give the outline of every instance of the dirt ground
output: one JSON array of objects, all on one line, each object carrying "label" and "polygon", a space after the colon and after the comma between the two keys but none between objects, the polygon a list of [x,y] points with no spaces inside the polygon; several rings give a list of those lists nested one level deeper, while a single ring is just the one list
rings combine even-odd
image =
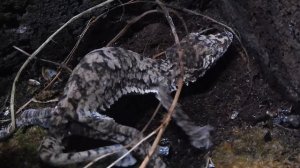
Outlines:
[{"label": "dirt ground", "polygon": [[[299,52],[299,18],[299,2],[295,1],[283,2],[275,1],[272,5],[278,8],[270,8],[267,3],[257,0],[252,3],[248,2],[223,1],[219,3],[215,1],[198,1],[190,0],[169,2],[171,4],[201,12],[233,27],[240,33],[244,45],[249,53],[248,58],[244,53],[241,45],[236,38],[223,58],[205,76],[194,83],[184,87],[179,101],[184,111],[199,125],[211,124],[215,128],[213,139],[214,146],[208,150],[198,150],[192,147],[183,132],[173,122],[169,125],[163,137],[170,141],[170,155],[162,157],[169,167],[174,168],[186,167],[191,168],[205,167],[207,159],[211,158],[216,168],[245,167],[253,168],[260,167],[300,167],[300,155],[299,132],[298,128],[276,122],[276,115],[298,115],[300,106],[298,102],[299,86],[299,61],[296,56]],[[8,43],[0,45],[1,51],[0,63],[1,67],[0,96],[3,112],[8,105],[7,96],[9,88],[15,73],[25,57],[12,49],[12,45],[17,45],[29,52],[34,51],[59,25],[51,24],[57,22],[62,23],[75,14],[98,2],[94,1],[74,1],[69,2],[57,1],[62,6],[57,15],[48,16],[57,6],[47,1],[42,6],[39,2],[27,0],[22,3],[7,0],[3,2],[0,18],[4,22],[0,26],[3,35],[0,39]],[[174,43],[169,26],[161,13],[155,13],[145,17],[128,29],[127,33],[116,42],[112,46],[120,46],[150,57],[163,51]],[[129,6],[111,11],[91,25],[82,40],[68,65],[72,69],[86,52],[104,46],[125,26],[127,21],[148,10],[157,8],[156,4],[146,3]],[[35,127],[19,131],[10,139],[0,143],[0,167],[51,167],[39,161],[37,151],[40,142],[45,134],[44,130]],[[156,107],[158,103],[153,95],[140,96],[132,95],[120,99],[107,113],[121,123],[142,129]],[[53,61],[60,62],[67,56],[90,18],[99,14],[95,13],[75,23],[57,36],[44,50],[39,56]],[[25,71],[17,86],[16,104],[18,108],[33,96],[38,94],[49,82],[42,76],[42,69],[48,68],[58,70],[53,65],[37,61],[33,62]],[[178,10],[178,14],[182,17],[190,32],[212,28],[216,31],[223,31],[223,27],[200,16],[191,15]],[[39,98],[47,100],[60,95],[69,74],[64,71],[58,81],[48,89],[49,94],[44,94]],[[68,140],[69,150],[76,150],[85,149],[100,143],[77,137]],[[180,19],[172,14],[179,36],[183,37],[186,33]],[[162,109],[149,130],[156,128],[166,111]],[[28,79],[37,79],[43,84],[39,87],[27,85]],[[21,25],[27,27],[23,34],[9,36],[10,32],[20,31]],[[290,22],[290,29],[282,27],[288,17]],[[46,105],[34,103],[29,107],[38,107]],[[0,116],[4,118],[9,118],[2,112]],[[70,167],[82,167],[82,165],[71,165]],[[37,17],[36,22],[28,18]],[[105,165],[98,164],[98,168]],[[47,104],[48,107],[56,104]],[[47,8],[45,12],[42,7]]]}]

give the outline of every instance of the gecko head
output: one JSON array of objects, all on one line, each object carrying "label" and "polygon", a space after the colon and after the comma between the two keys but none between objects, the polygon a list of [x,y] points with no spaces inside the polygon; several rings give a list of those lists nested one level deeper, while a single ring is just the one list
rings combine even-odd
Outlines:
[{"label": "gecko head", "polygon": [[[183,51],[183,55],[182,59],[184,64],[184,79],[185,83],[192,82],[196,81],[196,79],[204,75],[206,71],[210,69],[217,61],[218,59],[222,57],[227,50],[231,43],[233,39],[233,33],[226,31],[214,34],[204,35],[197,33],[191,33],[187,36],[181,40],[180,44]],[[177,53],[175,45],[166,51],[167,59],[171,59],[173,61],[178,62],[178,57]],[[177,54],[171,54],[171,52],[175,53]]]}]

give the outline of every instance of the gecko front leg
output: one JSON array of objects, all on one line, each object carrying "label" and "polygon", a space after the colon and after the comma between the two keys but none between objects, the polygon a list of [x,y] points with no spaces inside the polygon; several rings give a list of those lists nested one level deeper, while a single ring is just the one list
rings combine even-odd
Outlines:
[{"label": "gecko front leg", "polygon": [[[87,111],[85,114],[86,119],[82,120],[86,122],[80,123],[86,125],[90,128],[95,130],[91,133],[95,135],[90,135],[90,137],[98,137],[102,139],[103,140],[111,141],[125,146],[128,145],[132,146],[139,142],[139,141],[143,139],[143,136],[141,132],[135,128],[119,124],[112,119],[113,118],[105,117],[97,117],[99,118],[91,117],[87,117],[89,116],[93,116],[92,112],[91,115],[87,115],[88,113]],[[149,151],[151,147],[147,142],[143,142],[139,147],[134,150],[133,154],[137,155],[140,159],[144,159],[148,154]],[[158,156],[156,152],[152,157],[150,162],[149,163],[149,167],[154,168],[165,168],[166,166],[159,156]],[[93,132],[96,131],[98,132]]]},{"label": "gecko front leg", "polygon": [[[212,146],[212,143],[210,139],[210,132],[213,131],[213,127],[209,125],[206,125],[202,127],[195,125],[195,124],[182,109],[181,110],[180,104],[177,103],[177,104],[174,110],[175,110],[173,114],[172,118],[174,118],[176,123],[189,137],[191,143],[194,147],[199,148],[205,148],[207,149]],[[160,87],[158,92],[156,96],[159,101],[161,102],[164,108],[169,109],[172,103],[173,99],[168,93],[166,88],[164,87]]]}]

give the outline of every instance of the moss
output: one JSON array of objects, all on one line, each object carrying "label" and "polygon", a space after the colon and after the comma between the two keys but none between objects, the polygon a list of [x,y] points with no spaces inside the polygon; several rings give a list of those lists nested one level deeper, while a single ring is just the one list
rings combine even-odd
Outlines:
[{"label": "moss", "polygon": [[25,167],[36,168],[40,167],[39,162],[38,153],[37,151],[41,141],[42,141],[44,134],[45,136],[45,131],[41,129],[36,127],[32,127],[27,130],[25,134],[23,130],[21,130],[17,131],[15,135],[7,141],[0,143],[0,160],[6,162],[1,162],[1,168],[12,167]]},{"label": "moss", "polygon": [[257,127],[253,128],[243,128],[241,129],[237,128],[233,129],[232,134],[232,140],[224,142],[217,146],[215,150],[213,151],[212,156],[213,161],[218,168],[231,168],[246,167],[250,168],[263,167],[294,167],[300,163],[300,155],[298,151],[290,152],[293,146],[297,149],[297,139],[291,143],[287,143],[285,137],[291,138],[291,136],[281,136],[282,131],[274,130],[273,133],[273,137],[271,141],[267,142],[264,141],[264,136],[268,130]]}]

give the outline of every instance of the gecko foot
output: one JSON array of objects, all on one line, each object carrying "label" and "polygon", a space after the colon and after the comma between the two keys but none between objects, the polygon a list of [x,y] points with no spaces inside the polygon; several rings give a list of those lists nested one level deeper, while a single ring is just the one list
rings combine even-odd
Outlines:
[{"label": "gecko foot", "polygon": [[201,149],[199,148],[203,148],[207,149],[211,147],[213,143],[211,141],[210,137],[210,132],[214,130],[214,128],[212,126],[208,125],[202,127],[198,126],[193,127],[189,133],[190,140],[192,145],[196,148]]}]

